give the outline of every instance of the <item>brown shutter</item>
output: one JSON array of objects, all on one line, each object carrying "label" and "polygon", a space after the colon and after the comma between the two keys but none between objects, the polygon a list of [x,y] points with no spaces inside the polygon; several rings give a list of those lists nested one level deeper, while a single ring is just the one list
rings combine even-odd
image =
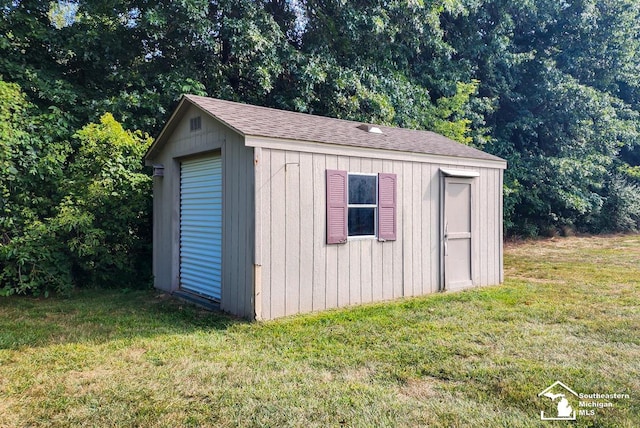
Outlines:
[{"label": "brown shutter", "polygon": [[396,240],[396,213],[397,209],[396,174],[384,173],[380,173],[378,176],[378,236],[379,241],[392,240]]},{"label": "brown shutter", "polygon": [[327,209],[327,244],[332,244],[343,243],[347,241],[347,172],[338,170],[326,170],[326,177]]}]

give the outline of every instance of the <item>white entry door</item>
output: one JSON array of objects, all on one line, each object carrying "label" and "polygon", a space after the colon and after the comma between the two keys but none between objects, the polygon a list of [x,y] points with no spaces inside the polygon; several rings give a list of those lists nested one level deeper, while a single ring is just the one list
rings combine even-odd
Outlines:
[{"label": "white entry door", "polygon": [[443,218],[443,228],[444,282],[444,289],[449,290],[461,289],[473,285],[472,274],[472,193],[472,178],[444,177]]},{"label": "white entry door", "polygon": [[180,186],[180,288],[184,291],[194,293],[213,300],[220,301],[221,297],[222,253],[222,158],[218,155],[210,157],[186,160],[181,163]]}]

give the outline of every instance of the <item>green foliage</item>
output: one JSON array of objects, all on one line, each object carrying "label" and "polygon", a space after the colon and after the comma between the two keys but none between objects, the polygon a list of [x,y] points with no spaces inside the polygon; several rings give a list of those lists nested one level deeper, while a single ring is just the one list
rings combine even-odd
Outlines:
[{"label": "green foliage", "polygon": [[[2,143],[2,156],[0,166],[2,198],[0,228],[2,239],[0,246],[0,289],[3,294],[65,292],[77,285],[106,286],[138,286],[146,284],[150,273],[150,211],[151,178],[143,171],[141,159],[150,142],[149,137],[139,132],[125,131],[112,115],[106,113],[98,124],[90,124],[78,131],[70,143],[57,139],[66,134],[56,127],[65,125],[64,115],[54,110],[47,116],[29,116],[32,109],[17,86],[0,81],[0,136]],[[36,137],[38,130],[43,138]]]},{"label": "green foliage", "polygon": [[630,181],[623,176],[618,174],[612,174],[606,182],[604,202],[601,211],[606,214],[596,217],[599,222],[596,226],[599,230],[610,232],[618,231],[631,232],[637,232],[640,228],[640,186]]},{"label": "green foliage", "polygon": [[66,233],[67,250],[73,257],[76,279],[80,284],[85,283],[97,286],[127,286],[144,285],[148,279],[150,252],[151,179],[143,170],[141,159],[151,142],[150,138],[140,132],[125,131],[111,114],[105,114],[98,124],[87,125],[75,135],[79,144],[73,160],[68,167],[68,179],[64,198],[58,206],[56,216],[51,219],[54,227]]},{"label": "green foliage", "polygon": [[[61,289],[69,285],[69,261],[58,251],[59,241],[55,230],[51,229],[44,222],[46,217],[51,214],[60,193],[58,187],[63,176],[63,167],[69,153],[68,147],[51,140],[52,133],[50,129],[59,127],[56,132],[63,133],[66,124],[64,115],[54,112],[50,115],[35,116],[33,106],[28,103],[17,85],[0,81],[0,139],[1,145],[0,174],[0,270],[0,291],[4,294],[34,290]],[[44,138],[39,135],[49,135]]]},{"label": "green foliage", "polygon": [[607,221],[616,211],[625,211],[622,194],[615,198],[611,192],[621,191],[626,186],[610,186],[610,172],[621,168],[631,170],[638,165],[636,156],[640,134],[638,110],[639,103],[637,74],[629,70],[639,70],[638,44],[640,9],[637,3],[629,0],[602,1],[590,0],[572,2],[530,1],[515,3],[504,0],[493,0],[483,2],[447,24],[448,41],[456,50],[463,65],[459,69],[467,72],[480,81],[478,94],[496,98],[495,108],[484,115],[491,137],[484,148],[509,160],[509,169],[505,174],[505,224],[508,234],[535,235],[544,230],[566,225],[590,232],[616,230]]},{"label": "green foliage", "polygon": [[65,251],[64,240],[65,234],[49,221],[32,220],[9,241],[3,243],[0,249],[0,265],[3,269],[0,273],[0,295],[25,294],[43,295],[48,296],[50,292],[66,293],[73,287],[72,260],[69,253]]},{"label": "green foliage", "polygon": [[436,107],[433,112],[434,120],[433,126],[429,127],[434,131],[465,144],[470,144],[473,140],[469,134],[472,120],[467,117],[470,99],[477,91],[477,82],[466,83],[457,82],[456,87],[456,93],[451,97],[445,97],[441,98],[436,101]]}]

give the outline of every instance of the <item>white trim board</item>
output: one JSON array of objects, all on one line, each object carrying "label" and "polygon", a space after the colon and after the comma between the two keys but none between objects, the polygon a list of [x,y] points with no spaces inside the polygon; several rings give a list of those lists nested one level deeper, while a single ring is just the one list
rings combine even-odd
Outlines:
[{"label": "white trim board", "polygon": [[281,150],[315,153],[320,153],[332,155],[391,160],[419,162],[421,163],[442,164],[462,166],[492,168],[497,169],[506,169],[507,165],[506,161],[466,158],[451,156],[389,150],[361,147],[338,145],[314,142],[250,136],[245,136],[245,145],[251,147],[256,147]]}]

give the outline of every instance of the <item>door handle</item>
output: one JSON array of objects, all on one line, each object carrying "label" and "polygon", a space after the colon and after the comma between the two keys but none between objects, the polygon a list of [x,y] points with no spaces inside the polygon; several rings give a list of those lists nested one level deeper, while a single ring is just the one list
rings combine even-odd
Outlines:
[{"label": "door handle", "polygon": [[448,256],[448,222],[445,222],[444,235],[444,255],[447,256]]}]

